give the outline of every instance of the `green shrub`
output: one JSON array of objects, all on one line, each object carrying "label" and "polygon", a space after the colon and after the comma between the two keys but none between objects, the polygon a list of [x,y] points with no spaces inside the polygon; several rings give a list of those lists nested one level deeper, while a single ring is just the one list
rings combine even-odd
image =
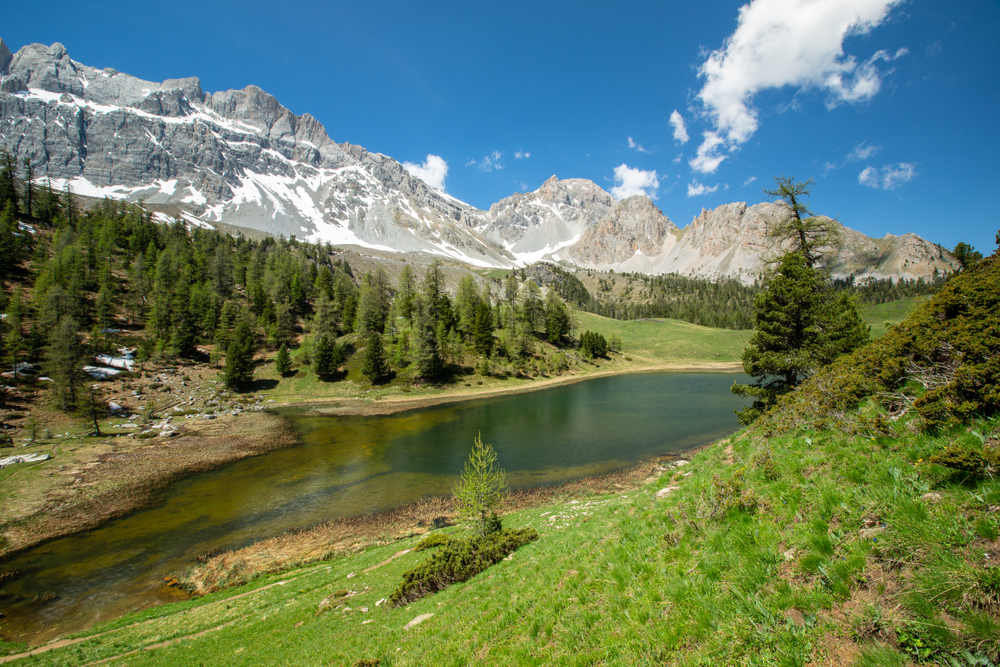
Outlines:
[{"label": "green shrub", "polygon": [[986,450],[982,451],[958,447],[953,445],[943,451],[933,455],[929,458],[929,462],[976,476],[995,473],[1000,466],[1000,452],[993,450]]},{"label": "green shrub", "polygon": [[754,454],[751,460],[751,464],[754,469],[759,470],[766,479],[773,480],[779,479],[780,473],[774,459],[771,447],[765,447]]},{"label": "green shrub", "polygon": [[438,532],[439,533],[432,533],[421,541],[414,549],[414,551],[420,551],[439,546],[449,545],[450,539],[446,534]]},{"label": "green shrub", "polygon": [[722,515],[733,509],[738,509],[752,513],[758,509],[760,501],[753,490],[744,486],[744,480],[748,470],[747,466],[741,466],[735,470],[729,478],[725,479],[718,473],[713,473],[711,484],[711,495],[710,502],[713,516]]},{"label": "green shrub", "polygon": [[927,429],[934,432],[975,415],[988,416],[1000,412],[1000,338],[996,334],[996,314],[1000,308],[1000,256],[995,255],[951,278],[937,295],[917,308],[906,321],[892,328],[883,337],[834,362],[800,385],[798,390],[779,397],[775,407],[764,414],[753,427],[766,436],[804,428],[843,430],[850,433],[880,434],[886,424],[877,422],[872,430],[853,410],[867,399],[896,417],[911,409],[921,416]]},{"label": "green shrub", "polygon": [[476,536],[463,540],[452,540],[441,550],[435,553],[424,563],[403,574],[403,580],[388,599],[393,605],[400,606],[445,588],[453,583],[465,581],[498,562],[520,547],[538,538],[538,532],[531,528],[505,530],[482,536]]}]

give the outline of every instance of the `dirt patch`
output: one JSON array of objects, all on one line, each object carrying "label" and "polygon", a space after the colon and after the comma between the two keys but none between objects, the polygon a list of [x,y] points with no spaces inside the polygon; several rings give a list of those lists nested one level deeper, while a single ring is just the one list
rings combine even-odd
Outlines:
[{"label": "dirt patch", "polygon": [[175,437],[144,440],[122,438],[112,446],[92,446],[78,456],[62,456],[47,463],[47,468],[33,471],[35,479],[25,479],[25,495],[33,498],[32,504],[21,504],[22,513],[16,519],[9,519],[0,529],[3,540],[0,556],[7,556],[47,540],[96,527],[109,520],[155,504],[159,499],[159,493],[173,482],[190,475],[214,469],[245,458],[295,444],[297,440],[285,419],[266,413],[254,413],[183,426]]}]

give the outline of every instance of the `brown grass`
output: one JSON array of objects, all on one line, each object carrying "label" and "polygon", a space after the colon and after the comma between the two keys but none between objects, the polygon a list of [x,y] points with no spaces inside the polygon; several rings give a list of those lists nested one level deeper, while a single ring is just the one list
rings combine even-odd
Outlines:
[{"label": "brown grass", "polygon": [[[196,594],[204,594],[243,584],[259,576],[358,551],[366,547],[427,533],[436,526],[452,525],[459,519],[451,497],[423,499],[385,511],[330,521],[305,530],[296,530],[235,550],[204,556],[188,573],[178,576],[185,588]],[[661,462],[673,460],[678,456],[667,456],[644,461],[624,470],[547,487],[514,490],[506,497],[502,511],[506,513],[548,503],[559,499],[595,493],[615,493],[635,488],[649,480],[650,476],[662,471]]]}]

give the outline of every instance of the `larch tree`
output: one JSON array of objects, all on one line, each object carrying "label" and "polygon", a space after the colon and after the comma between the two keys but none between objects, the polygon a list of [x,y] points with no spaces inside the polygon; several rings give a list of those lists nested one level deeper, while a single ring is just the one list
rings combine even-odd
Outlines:
[{"label": "larch tree", "polygon": [[775,177],[776,187],[770,190],[765,189],[764,193],[769,197],[783,201],[790,209],[788,215],[768,226],[767,235],[779,243],[779,248],[785,248],[789,251],[800,253],[810,268],[816,267],[824,257],[836,252],[839,246],[839,224],[834,220],[824,216],[816,216],[808,207],[806,201],[811,193],[813,179],[803,182],[795,181],[793,176]]},{"label": "larch tree", "polygon": [[461,515],[474,519],[477,533],[484,535],[500,528],[500,522],[496,515],[496,510],[500,507],[507,489],[506,476],[504,470],[497,465],[497,453],[491,445],[482,443],[481,436],[477,436],[459,482],[454,490],[456,507]]}]

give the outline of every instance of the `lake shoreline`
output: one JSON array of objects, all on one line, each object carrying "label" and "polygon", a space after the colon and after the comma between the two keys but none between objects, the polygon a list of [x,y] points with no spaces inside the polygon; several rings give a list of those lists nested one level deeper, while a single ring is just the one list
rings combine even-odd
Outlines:
[{"label": "lake shoreline", "polygon": [[719,362],[696,364],[660,364],[649,366],[616,367],[608,370],[603,369],[578,375],[544,377],[515,387],[492,387],[480,390],[466,391],[453,387],[442,389],[439,395],[411,397],[396,395],[371,398],[325,398],[305,399],[276,403],[273,408],[293,408],[309,406],[318,414],[345,416],[373,416],[393,414],[410,410],[466,401],[494,398],[538,391],[598,378],[622,375],[652,373],[738,373],[744,370],[741,362]]},{"label": "lake shoreline", "polygon": [[496,387],[467,391],[467,387],[446,386],[435,390],[434,395],[411,397],[396,395],[367,398],[306,398],[275,403],[265,412],[223,415],[209,422],[189,422],[182,425],[175,438],[130,442],[129,450],[119,451],[98,447],[68,467],[62,464],[55,470],[56,459],[26,467],[25,472],[47,466],[54,469],[45,476],[59,475],[67,481],[48,490],[40,507],[32,513],[7,522],[0,537],[0,559],[6,559],[48,541],[99,527],[107,522],[159,505],[162,494],[170,485],[192,475],[219,469],[250,457],[299,444],[299,440],[283,417],[274,413],[273,409],[304,408],[317,414],[336,416],[377,416],[452,403],[493,398],[543,390],[596,378],[630,374],[670,372],[740,372],[742,365],[732,362],[711,363],[639,364],[599,369],[579,374],[545,377],[512,387]]},{"label": "lake shoreline", "polygon": [[[299,530],[294,530],[239,548],[225,551],[202,559],[186,571],[173,575],[184,589],[195,595],[203,595],[245,584],[261,575],[278,573],[302,566],[429,533],[438,528],[461,524],[451,497],[424,498],[379,512],[337,519]],[[716,443],[712,441],[684,450],[646,458],[625,468],[608,473],[580,478],[552,485],[512,490],[504,500],[500,516],[530,508],[559,503],[576,498],[625,493],[639,488],[672,471],[677,461],[686,460]]]}]

